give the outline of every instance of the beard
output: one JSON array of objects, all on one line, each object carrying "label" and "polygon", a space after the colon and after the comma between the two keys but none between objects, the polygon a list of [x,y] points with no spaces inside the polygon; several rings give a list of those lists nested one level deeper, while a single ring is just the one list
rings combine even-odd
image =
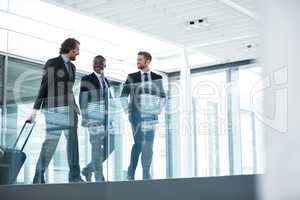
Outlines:
[{"label": "beard", "polygon": [[138,65],[138,69],[142,70],[143,69],[146,67],[143,65]]}]

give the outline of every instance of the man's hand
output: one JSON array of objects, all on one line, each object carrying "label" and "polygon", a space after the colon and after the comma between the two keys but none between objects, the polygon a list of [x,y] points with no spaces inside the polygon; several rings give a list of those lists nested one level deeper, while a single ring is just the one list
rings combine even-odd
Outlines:
[{"label": "man's hand", "polygon": [[87,126],[89,122],[87,118],[83,117],[85,118],[82,118],[82,124],[83,126]]},{"label": "man's hand", "polygon": [[4,149],[3,151],[0,147],[0,159],[5,156],[3,155],[5,154]]},{"label": "man's hand", "polygon": [[123,110],[125,114],[128,114],[129,112],[128,107],[123,107]]},{"label": "man's hand", "polygon": [[121,105],[126,115],[127,113],[128,115],[128,108],[129,110],[128,105],[128,97],[121,97],[120,99]]},{"label": "man's hand", "polygon": [[34,109],[30,115],[27,119],[27,121],[28,121],[32,122],[35,121],[37,113],[37,110]]}]

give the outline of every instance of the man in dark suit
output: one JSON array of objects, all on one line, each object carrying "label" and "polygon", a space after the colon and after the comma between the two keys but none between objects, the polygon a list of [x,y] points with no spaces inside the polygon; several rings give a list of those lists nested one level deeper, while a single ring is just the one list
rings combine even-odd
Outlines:
[{"label": "man in dark suit", "polygon": [[111,98],[111,94],[109,89],[110,85],[107,79],[104,75],[104,70],[106,66],[106,61],[104,57],[99,55],[94,58],[93,62],[93,66],[94,72],[82,78],[81,83],[79,99],[81,112],[82,112],[82,126],[87,127],[90,135],[90,141],[92,149],[92,159],[90,163],[82,170],[82,174],[85,176],[87,181],[91,181],[91,176],[94,171],[95,180],[98,182],[104,181],[104,179],[102,163],[104,159],[105,150],[107,147],[108,138],[108,129],[109,117],[108,115],[109,101]]},{"label": "man in dark suit", "polygon": [[75,80],[76,70],[75,65],[70,61],[74,61],[79,54],[80,43],[75,38],[67,38],[62,44],[60,50],[60,56],[51,59],[46,62],[40,88],[38,94],[37,98],[34,104],[34,110],[28,120],[33,121],[36,116],[37,110],[42,109],[45,116],[46,124],[46,137],[42,147],[36,168],[36,172],[34,178],[33,183],[45,183],[44,174],[55,152],[60,136],[63,130],[67,140],[67,152],[69,168],[69,182],[81,182],[78,147],[78,142],[77,129],[79,109],[76,104],[73,92],[73,87]]},{"label": "man in dark suit", "polygon": [[[155,129],[155,125],[158,120],[158,116],[160,113],[164,104],[166,95],[162,83],[162,76],[155,73],[150,70],[150,64],[153,57],[147,52],[138,52],[137,64],[139,71],[135,73],[129,74],[123,88],[121,95],[121,99],[123,106],[128,111],[130,124],[131,123],[134,140],[134,144],[131,150],[130,164],[128,168],[127,176],[128,180],[134,180],[135,171],[138,163],[139,155],[142,154],[143,179],[150,179],[150,167],[152,162],[153,150],[153,145]],[[153,102],[151,99],[147,104],[147,100],[154,98],[158,99],[157,105],[153,107]],[[128,108],[126,108],[127,98],[129,95],[130,97]],[[144,128],[149,126],[151,128]]]}]

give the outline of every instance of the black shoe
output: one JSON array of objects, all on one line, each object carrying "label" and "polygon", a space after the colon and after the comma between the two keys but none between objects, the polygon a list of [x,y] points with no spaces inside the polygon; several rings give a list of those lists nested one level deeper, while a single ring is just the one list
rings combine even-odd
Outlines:
[{"label": "black shoe", "polygon": [[134,181],[135,179],[135,178],[131,176],[128,176],[126,177],[128,181]]},{"label": "black shoe", "polygon": [[149,170],[143,170],[143,180],[150,180],[151,178],[151,176]]},{"label": "black shoe", "polygon": [[44,173],[40,172],[36,172],[33,180],[33,184],[45,184],[46,183],[44,177]]},{"label": "black shoe", "polygon": [[134,181],[135,180],[134,176],[127,172],[127,177],[126,177],[128,181]]},{"label": "black shoe", "polygon": [[143,175],[143,180],[151,180],[152,179],[150,174],[146,174],[148,175]]},{"label": "black shoe", "polygon": [[98,182],[105,182],[105,179],[103,174],[99,177],[95,177],[95,181]]},{"label": "black shoe", "polygon": [[80,183],[85,181],[80,177],[78,178],[69,178],[69,182],[72,183]]},{"label": "black shoe", "polygon": [[84,168],[82,171],[82,174],[85,178],[87,182],[91,182],[92,173],[88,168]]},{"label": "black shoe", "polygon": [[128,181],[134,181],[135,180],[134,175],[134,173],[132,173],[133,169],[132,171],[131,166],[129,166],[127,172],[127,177],[126,177]]}]

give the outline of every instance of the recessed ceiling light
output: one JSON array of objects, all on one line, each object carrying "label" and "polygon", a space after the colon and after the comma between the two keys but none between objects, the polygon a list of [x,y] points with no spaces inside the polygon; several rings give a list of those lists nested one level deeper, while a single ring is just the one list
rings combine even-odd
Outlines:
[{"label": "recessed ceiling light", "polygon": [[208,27],[210,25],[208,21],[208,18],[206,17],[204,18],[202,18],[190,20],[185,23],[186,24],[186,28],[189,29],[195,29],[203,27]]}]

